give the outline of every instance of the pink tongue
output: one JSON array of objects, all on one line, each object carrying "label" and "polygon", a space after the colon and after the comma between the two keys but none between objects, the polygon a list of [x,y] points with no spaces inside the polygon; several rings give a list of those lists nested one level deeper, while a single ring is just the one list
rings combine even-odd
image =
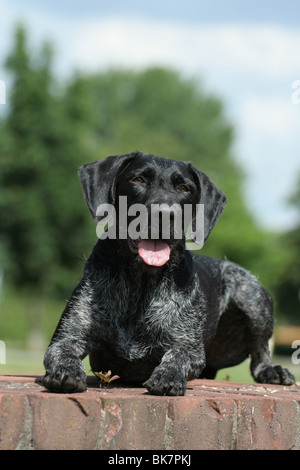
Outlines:
[{"label": "pink tongue", "polygon": [[139,249],[138,251],[140,256],[146,264],[153,266],[161,266],[165,264],[169,260],[170,254],[170,248],[168,244],[164,242],[156,240],[142,240],[139,244]]}]

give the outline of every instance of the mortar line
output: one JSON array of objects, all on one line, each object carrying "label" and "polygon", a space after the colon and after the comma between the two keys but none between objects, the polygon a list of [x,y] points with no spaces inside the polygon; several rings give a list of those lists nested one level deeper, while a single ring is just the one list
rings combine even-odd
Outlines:
[{"label": "mortar line", "polygon": [[25,394],[25,408],[24,425],[23,432],[21,436],[18,444],[16,448],[16,450],[34,450],[33,443],[32,435],[33,423],[33,413],[27,396]]},{"label": "mortar line", "polygon": [[233,414],[232,433],[232,437],[231,441],[230,450],[235,450],[236,446],[237,437],[237,433],[238,415],[238,409],[235,400],[233,400]]},{"label": "mortar line", "polygon": [[103,448],[104,435],[105,427],[106,411],[105,413],[104,402],[102,398],[101,397],[101,402],[100,419],[100,423],[98,436],[95,448],[93,449],[98,450],[102,450]]},{"label": "mortar line", "polygon": [[169,401],[167,407],[166,406],[165,423],[164,433],[163,446],[164,450],[172,450],[172,442],[173,438],[172,434],[173,428],[173,420],[170,418],[169,413],[170,409],[168,408],[173,407],[172,401]]},{"label": "mortar line", "polygon": [[292,448],[292,450],[300,450],[300,409],[299,404],[296,400],[292,400],[295,402],[296,412],[296,424],[295,441],[294,445]]}]

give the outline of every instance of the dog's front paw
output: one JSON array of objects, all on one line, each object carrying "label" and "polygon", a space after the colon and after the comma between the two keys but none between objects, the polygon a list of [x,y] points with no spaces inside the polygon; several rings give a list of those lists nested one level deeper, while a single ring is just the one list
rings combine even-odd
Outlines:
[{"label": "dog's front paw", "polygon": [[187,381],[183,375],[175,369],[166,369],[157,367],[152,374],[148,380],[143,384],[147,389],[149,393],[156,395],[163,395],[176,396],[185,394],[186,386]]},{"label": "dog's front paw", "polygon": [[52,370],[46,370],[46,373],[42,380],[42,383],[44,387],[53,392],[62,393],[69,393],[82,392],[86,390],[86,375],[83,369],[81,361],[74,360],[71,364],[65,365],[59,365],[55,366]]},{"label": "dog's front paw", "polygon": [[265,368],[259,373],[257,378],[257,382],[262,383],[271,384],[292,385],[295,383],[295,379],[293,375],[286,369],[279,365],[274,367],[270,366]]}]

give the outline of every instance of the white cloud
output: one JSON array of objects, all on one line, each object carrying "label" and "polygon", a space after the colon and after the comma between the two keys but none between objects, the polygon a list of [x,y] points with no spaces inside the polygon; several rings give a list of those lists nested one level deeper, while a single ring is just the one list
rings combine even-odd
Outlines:
[{"label": "white cloud", "polygon": [[276,229],[292,227],[296,219],[296,211],[287,206],[287,200],[294,190],[300,170],[300,160],[299,156],[300,138],[299,130],[300,120],[300,106],[293,105],[290,99],[276,96],[250,96],[244,100],[239,114],[240,118],[239,125],[239,136],[236,153],[248,172],[248,192],[252,207],[263,225]]},{"label": "white cloud", "polygon": [[[68,67],[74,65],[94,70],[99,67],[111,65],[136,66],[146,66],[152,63],[171,65],[194,73],[200,70],[232,75],[238,71],[251,76],[259,75],[271,80],[289,77],[292,68],[296,68],[299,49],[300,31],[286,29],[276,26],[227,24],[223,25],[208,25],[161,21],[135,17],[84,17],[84,19],[60,17],[32,9],[25,5],[15,11],[8,1],[2,0],[0,4],[0,14],[4,20],[4,35],[14,21],[24,19],[30,26],[30,34],[39,42],[48,37],[52,37],[58,48],[58,59]],[[300,72],[300,63],[297,68]]]},{"label": "white cloud", "polygon": [[231,76],[236,73],[253,77],[258,76],[271,81],[289,78],[291,71],[295,69],[296,60],[298,56],[300,39],[300,32],[296,30],[289,31],[276,26],[246,26],[230,24],[221,26],[215,25],[194,25],[164,22],[134,18],[115,18],[93,19],[73,28],[72,36],[74,41],[74,60],[91,70],[103,65],[145,66],[151,63],[172,65],[180,69],[185,69],[190,72],[208,71]]},{"label": "white cloud", "polygon": [[300,113],[300,107],[293,105],[292,101],[287,99],[287,97],[281,97],[272,95],[267,97],[263,96],[252,96],[250,95],[245,98],[242,112],[243,116],[243,124],[246,129],[253,133],[263,134],[267,137],[272,137],[276,136],[276,139],[285,142],[293,143],[297,137],[299,129]]}]

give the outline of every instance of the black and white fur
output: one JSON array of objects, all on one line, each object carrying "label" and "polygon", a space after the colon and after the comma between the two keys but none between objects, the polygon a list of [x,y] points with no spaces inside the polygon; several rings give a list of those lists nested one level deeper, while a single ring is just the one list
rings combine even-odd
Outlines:
[{"label": "black and white fur", "polygon": [[[252,274],[234,263],[201,256],[185,249],[185,240],[167,240],[171,247],[170,261],[160,267],[147,266],[138,254],[132,253],[128,241],[108,238],[97,242],[85,265],[83,277],[71,296],[45,354],[44,363],[46,371],[43,381],[44,387],[55,392],[81,392],[86,390],[86,375],[81,360],[89,354],[91,367],[94,372],[111,370],[125,383],[145,386],[150,393],[160,395],[184,395],[187,381],[194,378],[214,378],[219,369],[239,364],[247,357],[251,357],[251,372],[256,382],[292,385],[295,379],[288,370],[273,364],[270,357],[268,343],[273,331],[272,298]],[[205,216],[205,241],[225,206],[227,197],[205,175],[191,164],[134,152],[129,154],[109,157],[104,160],[87,164],[80,168],[79,173],[84,195],[94,220],[98,222],[96,211],[100,203],[115,204],[118,211],[118,196],[127,195],[129,205],[137,201],[148,206],[153,203],[204,204]],[[182,184],[186,189],[183,193]]]}]

